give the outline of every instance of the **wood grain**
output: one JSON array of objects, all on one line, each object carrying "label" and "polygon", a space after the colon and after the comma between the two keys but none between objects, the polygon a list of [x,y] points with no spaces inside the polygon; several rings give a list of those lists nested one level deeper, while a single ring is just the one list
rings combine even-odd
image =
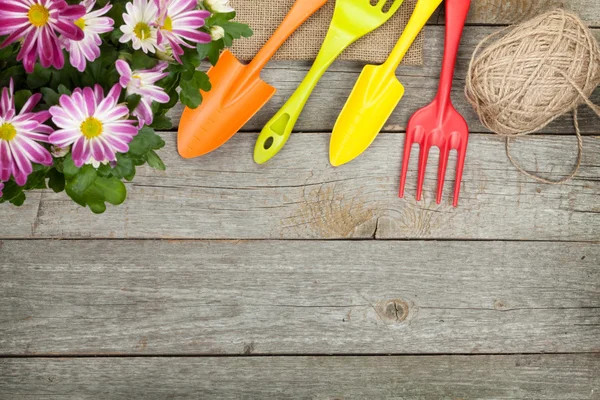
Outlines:
[{"label": "wood grain", "polygon": [[[417,110],[431,101],[437,92],[444,42],[444,28],[439,26],[428,26],[425,31],[424,47],[425,67],[400,67],[396,75],[406,88],[406,92],[400,104],[390,118],[384,132],[403,132],[410,116]],[[351,62],[336,62],[324,76],[312,95],[295,127],[296,132],[330,132],[354,85],[363,68],[362,64]],[[260,131],[263,127],[293,93],[304,78],[310,66],[310,62],[272,62],[262,73],[262,78],[279,90],[274,97],[243,129],[247,132]],[[489,132],[481,124],[471,106],[467,103],[464,93],[465,79],[472,54],[479,41],[499,28],[486,27],[466,27],[458,58],[456,78],[454,82],[453,97],[456,107],[465,117],[469,123],[472,132]],[[599,134],[598,117],[587,107],[580,108],[580,123],[583,132],[587,134]],[[544,129],[543,133],[575,134],[571,116],[566,116],[554,122]],[[169,115],[177,125],[184,107],[180,105],[172,109]],[[596,103],[600,103],[600,89],[593,98]],[[593,31],[600,41],[600,28]]]},{"label": "wood grain", "polygon": [[[198,239],[359,238],[399,239],[408,238],[535,240],[597,240],[600,229],[600,210],[598,201],[600,194],[600,138],[587,137],[585,141],[585,155],[580,175],[573,181],[561,186],[542,185],[520,174],[507,160],[503,140],[491,135],[471,135],[459,208],[452,208],[450,199],[454,184],[454,156],[449,167],[444,200],[440,206],[435,203],[437,153],[433,151],[426,181],[424,202],[415,201],[418,148],[412,157],[406,199],[398,199],[399,174],[404,135],[381,134],[371,148],[354,162],[336,169],[328,165],[328,134],[294,134],[281,154],[266,165],[256,166],[251,156],[256,134],[238,135],[212,155],[192,160],[183,160],[176,153],[175,134],[164,134],[168,146],[160,152],[168,167],[166,173],[142,168],[132,184],[128,184],[128,200],[122,206],[112,207],[103,215],[97,216],[75,204],[66,195],[47,192],[30,194],[30,201],[20,209],[6,204],[0,207],[0,219],[3,223],[0,238],[192,238]],[[514,145],[514,154],[528,169],[559,178],[569,172],[576,154],[575,138],[559,136],[536,136],[522,139]]]},{"label": "wood grain", "polygon": [[241,399],[404,399],[408,398],[431,399],[449,398],[508,399],[595,399],[600,387],[600,358],[596,355],[509,355],[505,356],[378,357],[291,357],[241,358],[159,358],[11,359],[0,360],[0,397],[14,400],[28,398],[94,399],[195,399],[202,398]]},{"label": "wood grain", "polygon": [[135,354],[205,355],[226,354],[438,354],[600,352],[600,244],[536,242],[336,241],[23,241],[3,241],[0,253],[0,355],[112,355]]},{"label": "wood grain", "polygon": [[[600,26],[600,9],[596,0],[514,0],[510,1],[502,0],[473,0],[468,22],[474,24],[513,24],[533,17],[556,8],[564,8],[577,14],[588,24],[596,27]],[[443,21],[442,17],[437,21]]]}]

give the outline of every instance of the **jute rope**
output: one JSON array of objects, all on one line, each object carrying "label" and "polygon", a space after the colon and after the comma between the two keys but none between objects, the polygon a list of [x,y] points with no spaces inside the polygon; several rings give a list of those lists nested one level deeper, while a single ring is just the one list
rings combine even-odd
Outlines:
[{"label": "jute rope", "polygon": [[[576,176],[581,166],[583,154],[583,141],[578,120],[577,107],[585,103],[600,117],[600,108],[589,99],[600,83],[600,48],[590,29],[574,14],[558,8],[521,24],[509,27],[486,37],[477,47],[470,62],[465,91],[467,98],[479,116],[483,125],[492,131],[506,138],[506,150],[509,160],[519,171],[540,182],[551,184],[562,184]],[[566,179],[552,180],[525,171],[511,155],[510,147],[514,138],[537,132],[559,117],[572,111],[578,144],[578,154],[575,167]],[[499,39],[492,43],[492,39],[502,35]]]}]

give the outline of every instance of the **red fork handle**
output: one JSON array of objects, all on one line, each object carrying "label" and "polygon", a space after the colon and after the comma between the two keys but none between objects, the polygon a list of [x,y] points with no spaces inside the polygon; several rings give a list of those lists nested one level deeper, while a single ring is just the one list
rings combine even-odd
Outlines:
[{"label": "red fork handle", "polygon": [[457,57],[460,44],[464,28],[469,11],[471,0],[445,0],[445,14],[446,20],[445,39],[444,54],[437,97],[440,107],[440,115],[444,115],[446,108],[451,102],[451,93]]}]

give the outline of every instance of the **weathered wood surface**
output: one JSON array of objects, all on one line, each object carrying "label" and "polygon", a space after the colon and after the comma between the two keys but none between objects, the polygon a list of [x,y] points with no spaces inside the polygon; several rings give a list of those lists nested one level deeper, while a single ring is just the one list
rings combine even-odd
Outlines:
[{"label": "weathered wood surface", "polygon": [[[406,88],[406,92],[399,106],[391,116],[384,131],[389,132],[399,132],[404,131],[409,118],[416,110],[429,103],[437,92],[444,42],[444,28],[440,26],[430,26],[425,29],[424,49],[425,67],[400,67],[397,73],[400,80]],[[313,93],[294,129],[299,132],[330,132],[364,65],[353,62],[339,62],[334,64],[324,76]],[[279,90],[269,103],[244,127],[244,131],[260,131],[263,127],[293,93],[304,78],[311,63],[285,62],[272,62],[261,74],[263,79]],[[476,114],[464,96],[465,79],[471,57],[477,44],[485,37],[499,28],[485,27],[466,27],[459,54],[456,77],[453,90],[453,99],[457,108],[465,117],[469,123],[472,132],[489,132],[480,123]],[[580,121],[582,132],[589,134],[599,134],[600,119],[587,107],[580,108]],[[566,116],[554,122],[544,129],[543,133],[575,134],[572,118]],[[183,108],[180,104],[169,113],[174,123],[178,123]],[[600,88],[592,99],[600,104]],[[596,36],[600,41],[600,29],[595,29]]]},{"label": "weathered wood surface", "polygon": [[[577,13],[588,25],[598,27],[600,26],[600,10],[597,0],[515,0],[511,1],[501,0],[473,0],[469,17],[467,23],[476,24],[511,24],[528,19],[547,11],[560,7]],[[438,18],[438,22],[443,23],[444,19],[442,14]]]},{"label": "weathered wood surface", "polygon": [[[0,238],[153,239],[314,239],[335,238],[392,239],[451,239],[447,241],[334,241],[0,240],[0,357],[0,391],[0,399],[41,398],[92,399],[115,398],[534,398],[597,399],[600,392],[600,179],[600,131],[597,117],[582,107],[580,123],[586,136],[583,168],[576,180],[562,186],[540,185],[517,173],[505,158],[503,142],[483,129],[462,93],[468,62],[477,43],[499,27],[481,26],[513,23],[559,5],[557,0],[474,0],[459,58],[454,100],[476,134],[472,135],[459,209],[448,206],[454,164],[450,164],[445,203],[438,207],[433,201],[436,156],[432,154],[423,203],[414,201],[416,164],[413,156],[407,200],[396,199],[403,133],[409,115],[430,101],[436,92],[443,45],[443,27],[432,25],[425,30],[425,67],[400,67],[398,75],[408,91],[385,130],[366,154],[350,165],[335,170],[327,164],[328,135],[363,66],[336,62],[317,88],[296,128],[296,133],[281,154],[266,166],[256,166],[250,157],[257,133],[301,82],[311,63],[272,62],[261,76],[280,91],[232,142],[210,156],[185,162],[176,155],[174,133],[164,133],[168,146],[161,153],[169,169],[164,173],[142,168],[129,189],[128,203],[99,217],[50,192],[32,194],[23,208],[0,207]],[[565,116],[544,129],[543,135],[520,140],[514,154],[531,170],[558,176],[568,173],[574,154],[573,122]],[[596,28],[600,27],[598,0],[565,0],[560,2]],[[35,358],[39,356],[77,355],[81,358]],[[459,239],[487,239],[507,241],[463,241]],[[432,23],[443,23],[441,12]],[[177,121],[181,107],[171,114]],[[600,103],[600,90],[592,98]]]},{"label": "weathered wood surface", "polygon": [[0,355],[57,355],[186,354],[203,355],[226,354],[387,354],[600,352],[600,244],[526,242],[344,241],[4,241],[0,253]]},{"label": "weathered wood surface", "polygon": [[208,398],[231,399],[405,399],[409,398],[430,399],[452,398],[505,399],[596,399],[600,386],[600,357],[593,355],[509,355],[505,356],[377,357],[327,357],[165,358],[17,359],[0,359],[0,397],[13,400],[28,398],[94,399],[191,399]]},{"label": "weathered wood surface", "polygon": [[[183,160],[176,154],[175,133],[164,134],[169,145],[160,152],[169,168],[164,173],[143,168],[130,185],[127,203],[98,216],[76,205],[64,195],[47,192],[31,194],[29,202],[21,208],[6,206],[0,208],[1,238],[197,238],[202,239],[353,238],[418,238],[594,241],[600,239],[600,138],[585,138],[585,155],[580,175],[573,181],[561,186],[539,184],[519,173],[507,160],[503,140],[493,135],[472,135],[462,188],[460,207],[452,208],[450,198],[454,183],[454,162],[449,167],[445,197],[441,206],[435,203],[437,152],[432,153],[423,202],[415,201],[418,148],[412,158],[406,199],[397,199],[399,175],[404,135],[382,134],[362,157],[343,167],[335,169],[328,164],[328,134],[293,135],[283,152],[265,166],[257,166],[251,158],[256,135],[238,135],[215,153],[195,160]],[[556,178],[570,171],[576,155],[576,138],[562,136],[537,136],[521,139],[514,146],[514,155],[529,168]]]}]

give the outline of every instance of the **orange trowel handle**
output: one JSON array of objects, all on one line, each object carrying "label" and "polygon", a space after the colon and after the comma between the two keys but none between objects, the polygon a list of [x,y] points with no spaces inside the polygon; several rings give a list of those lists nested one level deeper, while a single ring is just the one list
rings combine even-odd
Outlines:
[{"label": "orange trowel handle", "polygon": [[259,73],[283,44],[308,18],[326,4],[328,0],[297,0],[280,26],[258,53],[246,69],[248,76],[252,76]]}]

